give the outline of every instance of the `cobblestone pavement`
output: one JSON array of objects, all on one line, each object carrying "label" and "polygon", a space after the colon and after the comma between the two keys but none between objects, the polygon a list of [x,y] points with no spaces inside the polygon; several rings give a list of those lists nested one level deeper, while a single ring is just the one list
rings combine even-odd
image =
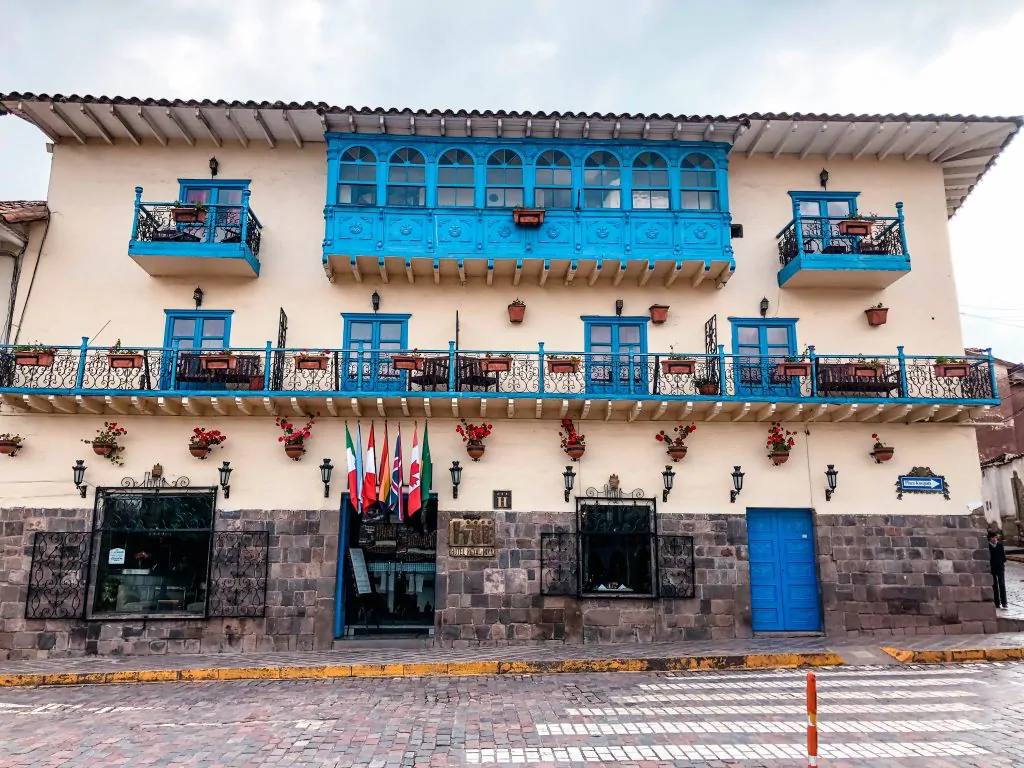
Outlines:
[{"label": "cobblestone pavement", "polygon": [[[351,766],[385,768],[393,766],[584,765],[782,768],[804,765],[804,672],[790,671],[650,673],[412,679],[193,683],[0,690],[0,766],[6,768],[109,767]],[[818,670],[821,764],[833,768],[961,768],[1008,768],[1024,764],[1024,663],[1000,663],[936,666],[870,666]]]},{"label": "cobblestone pavement", "polygon": [[1006,566],[1006,580],[1008,609],[997,611],[1000,617],[1020,620],[1024,620],[1024,563],[1008,562]]}]

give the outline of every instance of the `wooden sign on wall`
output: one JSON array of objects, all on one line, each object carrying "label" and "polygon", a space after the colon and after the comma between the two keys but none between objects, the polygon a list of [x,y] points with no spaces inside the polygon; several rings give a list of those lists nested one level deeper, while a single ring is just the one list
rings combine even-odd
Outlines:
[{"label": "wooden sign on wall", "polygon": [[449,556],[456,557],[495,557],[495,531],[493,519],[475,519],[455,518],[449,522]]}]

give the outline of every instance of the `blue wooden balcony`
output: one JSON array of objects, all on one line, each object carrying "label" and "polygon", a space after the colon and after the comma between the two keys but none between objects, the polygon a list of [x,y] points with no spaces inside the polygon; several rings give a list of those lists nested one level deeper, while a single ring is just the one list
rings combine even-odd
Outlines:
[{"label": "blue wooden balcony", "polygon": [[180,206],[174,202],[142,202],[143,187],[136,187],[135,212],[128,255],[152,276],[201,276],[258,277],[260,269],[259,256],[262,226],[250,207],[248,189],[243,192],[241,205],[209,205],[198,207]]},{"label": "blue wooden balcony", "polygon": [[[874,217],[858,220],[846,216],[832,217],[817,217],[801,215],[798,204],[794,204],[794,217],[777,236],[781,268],[778,275],[778,285],[789,288],[858,288],[875,289],[887,287],[911,270],[910,257],[907,247],[902,202],[897,202],[895,217]],[[861,222],[861,234],[851,233],[850,222]]]},{"label": "blue wooden balcony", "polygon": [[898,421],[970,419],[972,407],[998,405],[991,355],[947,362],[932,356],[898,354],[874,358],[811,352],[801,359],[713,354],[641,354],[614,356],[548,350],[542,345],[533,351],[438,350],[406,353],[365,348],[313,351],[267,347],[221,351],[148,348],[110,353],[110,349],[82,346],[33,349],[0,348],[0,396],[7,407],[23,411],[59,412],[260,415],[317,411],[332,415],[398,415],[556,418],[569,413],[582,418],[658,419],[672,406],[671,418],[747,420]]}]

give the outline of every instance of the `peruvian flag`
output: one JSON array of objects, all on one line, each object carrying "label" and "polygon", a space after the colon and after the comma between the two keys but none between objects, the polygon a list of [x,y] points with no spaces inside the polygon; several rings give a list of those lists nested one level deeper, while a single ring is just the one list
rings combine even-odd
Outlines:
[{"label": "peruvian flag", "polygon": [[420,512],[423,506],[421,496],[421,474],[420,451],[418,436],[418,426],[414,424],[414,433],[410,461],[410,471],[408,499],[406,513],[407,518],[413,517],[416,513]]},{"label": "peruvian flag", "polygon": [[346,422],[346,455],[348,470],[348,486],[349,500],[354,509],[358,509],[360,496],[359,489],[359,477],[357,452],[360,448],[354,447],[352,437],[349,430],[348,424]]},{"label": "peruvian flag", "polygon": [[363,471],[362,494],[362,511],[365,516],[377,499],[376,464],[374,426],[372,422],[368,440],[364,462]]}]

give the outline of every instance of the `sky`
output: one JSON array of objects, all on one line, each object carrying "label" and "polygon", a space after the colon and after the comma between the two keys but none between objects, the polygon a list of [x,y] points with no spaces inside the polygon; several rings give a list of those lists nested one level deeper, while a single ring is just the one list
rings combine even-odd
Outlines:
[{"label": "sky", "polygon": [[[1,0],[3,43],[0,47],[0,92],[20,91],[197,99],[315,101],[354,106],[708,114],[776,112],[1024,114],[1024,0],[625,0],[162,0],[158,4],[126,0]],[[1024,362],[1024,245],[1006,221],[1019,220],[1024,173],[1024,137],[1016,139],[949,224],[966,345],[992,348],[997,356]],[[0,118],[0,199],[45,199],[49,161],[43,135],[20,119]]]}]

